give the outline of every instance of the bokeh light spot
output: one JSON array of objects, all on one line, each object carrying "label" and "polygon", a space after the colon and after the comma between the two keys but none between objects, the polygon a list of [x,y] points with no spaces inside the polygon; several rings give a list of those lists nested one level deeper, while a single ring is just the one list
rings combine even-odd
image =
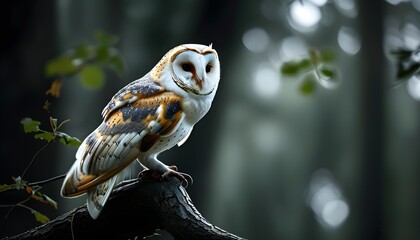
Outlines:
[{"label": "bokeh light spot", "polygon": [[386,2],[388,2],[390,4],[394,5],[398,5],[400,2],[400,0],[386,0]]},{"label": "bokeh light spot", "polygon": [[419,76],[414,75],[408,80],[407,87],[408,92],[415,100],[420,101],[420,79],[417,77]]},{"label": "bokeh light spot", "polygon": [[322,210],[322,215],[321,213],[322,218],[325,222],[326,223],[332,227],[336,227],[343,223],[344,221],[347,217],[349,213],[349,208],[347,204],[347,203],[342,200],[332,200],[327,202],[324,206]]},{"label": "bokeh light spot", "polygon": [[327,0],[310,0],[310,1],[318,6],[322,7],[323,6],[327,3]]},{"label": "bokeh light spot", "polygon": [[267,47],[269,43],[269,37],[265,30],[264,30],[260,28],[253,28],[244,33],[243,37],[242,38],[243,43],[248,50],[255,53],[259,53],[264,51]]},{"label": "bokeh light spot", "polygon": [[279,73],[272,69],[273,68],[265,67],[261,67],[256,70],[253,83],[253,88],[257,94],[261,97],[265,98],[274,96],[275,95],[279,92],[281,84]]},{"label": "bokeh light spot", "polygon": [[290,6],[290,13],[289,24],[296,29],[300,31],[309,31],[314,30],[315,27],[319,22],[322,16],[321,12],[318,6],[314,5],[314,4],[309,2],[305,2],[301,3],[300,1],[294,1]]},{"label": "bokeh light spot", "polygon": [[343,26],[339,30],[337,39],[340,47],[341,47],[343,51],[349,54],[354,55],[358,53],[361,47],[361,42],[358,33],[353,29],[349,27]]},{"label": "bokeh light spot", "polygon": [[330,228],[335,228],[341,225],[347,218],[349,214],[350,210],[347,202],[343,198],[340,190],[333,180],[330,171],[323,169],[315,171],[312,177],[309,187],[308,197],[307,200],[308,204],[312,209],[315,214],[318,221],[322,226]]},{"label": "bokeh light spot", "polygon": [[336,0],[334,1],[337,8],[342,14],[348,17],[357,17],[357,15],[358,13],[356,4],[354,0]]},{"label": "bokeh light spot", "polygon": [[283,39],[280,45],[280,55],[286,60],[298,58],[299,59],[308,55],[308,47],[301,37],[290,36]]}]

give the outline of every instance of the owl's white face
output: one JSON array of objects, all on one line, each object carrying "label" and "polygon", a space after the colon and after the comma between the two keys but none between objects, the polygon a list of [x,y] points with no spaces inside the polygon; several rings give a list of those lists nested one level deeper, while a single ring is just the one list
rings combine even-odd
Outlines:
[{"label": "owl's white face", "polygon": [[220,66],[217,52],[209,46],[194,44],[187,44],[171,57],[170,63],[172,79],[178,86],[187,92],[197,95],[208,95],[214,92],[217,88],[220,77]]}]

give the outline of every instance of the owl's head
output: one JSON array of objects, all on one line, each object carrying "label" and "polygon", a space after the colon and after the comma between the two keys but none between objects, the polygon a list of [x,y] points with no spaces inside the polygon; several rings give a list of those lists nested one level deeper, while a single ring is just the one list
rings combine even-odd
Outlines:
[{"label": "owl's head", "polygon": [[186,92],[196,95],[200,95],[203,96],[212,94],[216,91],[220,77],[220,65],[217,52],[212,47],[212,45],[208,46],[197,44],[183,44],[172,49],[161,59],[161,65],[165,65],[161,70],[158,63],[158,69],[154,69],[156,73],[160,71],[168,71],[171,77],[171,81]]}]

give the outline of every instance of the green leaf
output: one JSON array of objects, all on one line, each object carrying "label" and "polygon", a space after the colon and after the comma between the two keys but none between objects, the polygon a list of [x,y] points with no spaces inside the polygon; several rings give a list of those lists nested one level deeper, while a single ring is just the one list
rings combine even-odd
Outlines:
[{"label": "green leaf", "polygon": [[45,73],[46,71],[46,76],[49,77],[59,75],[69,75],[73,74],[77,71],[77,67],[73,62],[71,57],[67,56],[61,56],[59,57],[51,60],[47,62],[46,68]]},{"label": "green leaf", "polygon": [[44,199],[46,203],[53,207],[54,209],[58,209],[58,203],[49,197],[47,195],[43,194]]},{"label": "green leaf", "polygon": [[73,57],[85,60],[89,58],[90,56],[90,47],[88,45],[82,44],[84,45],[77,46],[74,50]]},{"label": "green leaf", "polygon": [[13,189],[16,189],[16,185],[14,184],[4,184],[0,185],[0,192],[2,192]]},{"label": "green leaf", "polygon": [[298,74],[301,71],[307,69],[310,65],[309,59],[304,59],[300,61],[289,61],[284,63],[281,67],[281,73],[285,75],[294,75]]},{"label": "green leaf", "polygon": [[335,76],[335,72],[334,74],[333,70],[329,69],[324,67],[325,68],[321,68],[320,71],[321,72],[323,76],[330,78],[334,78]]},{"label": "green leaf", "polygon": [[410,59],[405,59],[403,60],[399,60],[398,64],[397,65],[397,78],[400,79],[404,79],[410,77],[415,74],[420,70],[420,63],[413,61]]},{"label": "green leaf", "polygon": [[313,74],[310,74],[306,76],[300,86],[299,89],[302,94],[307,96],[313,94],[316,88],[316,80]]},{"label": "green leaf", "polygon": [[310,63],[309,59],[302,59],[299,63],[299,68],[301,71],[306,69],[309,68],[310,64]]},{"label": "green leaf", "polygon": [[99,47],[98,47],[96,51],[96,60],[99,61],[103,62],[107,61],[110,55],[110,48],[108,46],[104,45],[103,45]]},{"label": "green leaf", "polygon": [[20,176],[16,177],[12,177],[12,178],[15,183],[14,186],[15,184],[15,188],[19,190],[24,188],[26,186],[27,182],[28,181],[23,180]]},{"label": "green leaf", "polygon": [[78,138],[72,137],[65,133],[61,132],[57,132],[57,136],[61,137],[60,138],[60,142],[64,144],[64,145],[71,146],[80,146],[81,142]]},{"label": "green leaf", "polygon": [[26,186],[27,182],[20,177],[12,177],[12,178],[15,183],[13,184],[1,184],[0,187],[0,192],[2,192],[7,191],[13,189],[20,190],[24,188]]},{"label": "green leaf", "polygon": [[281,73],[285,75],[293,75],[297,74],[299,70],[299,66],[297,62],[295,62],[289,61],[291,62],[286,62],[282,65],[281,69]]},{"label": "green leaf", "polygon": [[58,207],[58,206],[57,202],[52,199],[46,195],[42,193],[39,191],[35,191],[33,192],[32,193],[32,198],[33,198],[39,201],[47,204],[55,208],[56,210]]},{"label": "green leaf", "polygon": [[49,220],[49,218],[43,214],[35,210],[32,210],[31,212],[35,217],[35,219],[39,222],[43,224],[47,223]]},{"label": "green leaf", "polygon": [[105,34],[104,32],[100,31],[96,31],[94,35],[94,37],[101,45],[105,45],[110,46],[115,45],[118,41],[119,40],[117,36]]},{"label": "green leaf", "polygon": [[82,82],[86,87],[96,89],[102,87],[104,84],[104,74],[102,70],[98,67],[93,65],[87,65],[83,67],[83,68],[80,72],[80,77]]},{"label": "green leaf", "polygon": [[328,89],[330,89],[335,88],[338,84],[339,77],[338,74],[338,70],[331,66],[323,64],[320,64],[316,70],[319,76],[318,82],[324,87]]},{"label": "green leaf", "polygon": [[122,74],[125,70],[125,66],[123,61],[121,57],[119,56],[112,56],[109,60],[109,64],[113,67],[118,74]]},{"label": "green leaf", "polygon": [[411,50],[400,48],[402,49],[399,49],[391,51],[391,54],[395,56],[396,58],[401,59],[409,58],[411,55],[413,51]]},{"label": "green leaf", "polygon": [[420,63],[418,59],[420,55],[420,48],[413,50],[406,49],[402,48],[401,48],[391,52],[391,54],[395,56],[398,60],[397,65],[397,77],[400,81],[404,79],[412,76],[420,71]]},{"label": "green leaf", "polygon": [[35,139],[39,139],[46,140],[48,142],[49,142],[54,139],[54,134],[49,132],[42,132],[44,133],[35,134],[34,137]]},{"label": "green leaf", "polygon": [[32,119],[27,117],[27,118],[22,119],[20,122],[23,126],[24,130],[25,133],[36,132],[37,132],[41,129],[39,129],[39,125],[42,124],[38,121],[32,120]]},{"label": "green leaf", "polygon": [[330,61],[334,60],[335,56],[334,52],[331,50],[325,50],[321,51],[320,55],[321,55],[320,57],[323,62],[332,62]]},{"label": "green leaf", "polygon": [[331,81],[336,81],[337,79],[337,74],[335,69],[329,66],[325,65],[320,65],[322,66],[319,66],[318,70],[322,78],[327,79]]}]

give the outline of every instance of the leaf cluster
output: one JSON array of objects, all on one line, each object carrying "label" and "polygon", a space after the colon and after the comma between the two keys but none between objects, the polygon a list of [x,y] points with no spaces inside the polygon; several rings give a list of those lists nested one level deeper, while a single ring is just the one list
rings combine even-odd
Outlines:
[{"label": "leaf cluster", "polygon": [[12,190],[25,191],[29,196],[25,199],[15,204],[4,205],[0,204],[0,207],[6,207],[10,208],[6,218],[15,207],[21,207],[30,211],[38,222],[43,224],[49,221],[49,218],[41,212],[30,207],[25,203],[32,199],[33,199],[39,202],[46,203],[55,209],[59,208],[57,202],[52,199],[48,196],[40,191],[42,189],[41,184],[50,182],[51,181],[62,178],[63,176],[54,177],[54,178],[35,183],[28,183],[28,181],[24,179],[25,174],[34,162],[39,153],[47,147],[50,142],[59,139],[60,142],[67,146],[78,146],[81,144],[80,140],[65,133],[58,130],[69,120],[62,121],[60,124],[57,119],[50,117],[49,120],[51,131],[47,131],[40,128],[41,122],[29,118],[25,118],[20,121],[23,126],[24,133],[35,133],[34,138],[47,141],[46,145],[37,152],[20,177],[12,177],[13,183],[9,184],[0,184],[0,193]]},{"label": "leaf cluster", "polygon": [[0,205],[0,207],[21,207],[26,209],[30,211],[33,215],[37,221],[43,224],[49,221],[48,217],[40,212],[32,208],[25,204],[27,202],[31,199],[44,203],[56,209],[58,208],[57,202],[52,199],[45,194],[40,191],[43,188],[39,185],[33,185],[24,180],[20,177],[12,177],[13,183],[11,184],[0,184],[0,193],[11,190],[22,190],[29,194],[29,197],[18,203],[13,205]]},{"label": "leaf cluster", "polygon": [[391,53],[397,60],[397,79],[401,81],[409,78],[420,73],[420,47],[414,50],[410,50],[405,48],[400,48],[393,51]]},{"label": "leaf cluster", "polygon": [[118,42],[118,37],[113,35],[109,35],[99,31],[94,34],[94,42],[90,44],[82,44],[70,49],[63,54],[55,58],[48,61],[45,67],[45,73],[46,77],[57,79],[52,84],[50,89],[45,93],[58,97],[61,84],[60,78],[76,75],[79,77],[83,85],[89,88],[97,89],[104,85],[105,77],[104,71],[108,68],[115,71],[118,74],[122,74],[125,69],[125,65],[119,51],[114,47]]},{"label": "leaf cluster", "polygon": [[75,137],[73,137],[64,132],[58,131],[63,125],[65,123],[69,121],[69,120],[62,121],[59,125],[57,119],[50,117],[50,121],[51,131],[47,131],[40,128],[41,122],[32,119],[27,117],[21,120],[21,124],[23,125],[24,131],[26,133],[35,133],[34,138],[37,139],[45,140],[48,142],[52,141],[58,138],[60,142],[65,145],[72,146],[79,146],[81,143],[81,141]]},{"label": "leaf cluster", "polygon": [[319,51],[315,49],[310,49],[309,52],[308,57],[298,60],[287,61],[282,64],[280,68],[280,71],[282,75],[295,78],[300,80],[300,84],[299,88],[300,92],[304,95],[310,95],[314,93],[316,89],[318,84],[327,89],[334,88],[337,84],[339,77],[338,70],[333,66],[328,63],[334,60],[334,53],[329,50]]}]

